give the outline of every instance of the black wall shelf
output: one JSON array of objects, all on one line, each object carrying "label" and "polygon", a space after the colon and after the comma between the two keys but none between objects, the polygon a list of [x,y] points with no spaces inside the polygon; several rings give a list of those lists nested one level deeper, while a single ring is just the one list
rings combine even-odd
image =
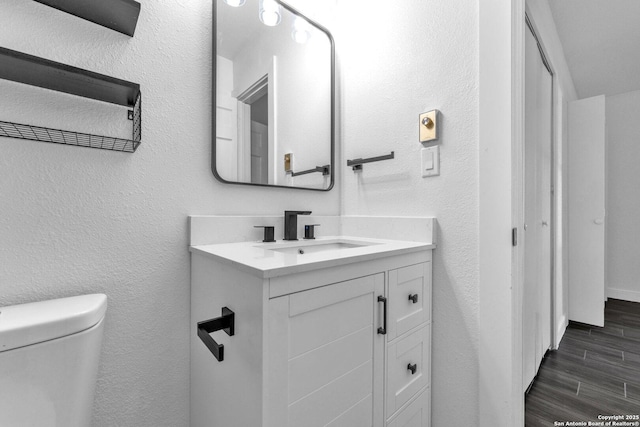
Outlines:
[{"label": "black wall shelf", "polygon": [[127,35],[133,37],[134,35],[141,7],[139,2],[131,0],[34,0],[40,3],[70,14]]},{"label": "black wall shelf", "polygon": [[0,47],[0,78],[52,90],[132,108],[128,114],[133,123],[132,140],[95,135],[0,121],[0,135],[15,138],[82,146],[128,152],[135,152],[141,141],[142,113],[140,85],[42,58]]},{"label": "black wall shelf", "polygon": [[26,84],[120,105],[127,106],[133,106],[141,87],[137,84],[42,58],[0,47],[0,78]]}]

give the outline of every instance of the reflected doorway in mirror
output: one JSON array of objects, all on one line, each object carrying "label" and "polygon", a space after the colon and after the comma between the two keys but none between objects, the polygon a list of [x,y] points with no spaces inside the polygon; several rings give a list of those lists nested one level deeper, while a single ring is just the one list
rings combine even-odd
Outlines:
[{"label": "reflected doorway in mirror", "polygon": [[[270,110],[269,85],[269,75],[265,75],[237,97],[238,125],[238,180],[242,182],[250,182],[256,184],[268,184],[274,181],[273,176],[269,177],[269,173],[273,168],[273,149],[269,148],[274,146],[274,135],[269,132],[269,114]],[[269,74],[273,76],[275,72]]]}]

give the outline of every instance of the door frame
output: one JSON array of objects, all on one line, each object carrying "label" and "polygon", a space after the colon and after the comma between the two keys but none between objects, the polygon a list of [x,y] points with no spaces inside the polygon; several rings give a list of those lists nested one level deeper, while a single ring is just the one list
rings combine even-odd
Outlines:
[{"label": "door frame", "polygon": [[479,21],[479,222],[479,269],[478,386],[479,426],[484,427],[511,427],[524,425],[524,398],[522,383],[522,244],[516,240],[522,235],[523,211],[521,165],[523,157],[521,146],[524,136],[524,82],[525,0],[520,0],[478,2]]},{"label": "door frame", "polygon": [[250,159],[251,145],[250,104],[258,98],[268,94],[268,185],[278,185],[277,152],[276,148],[278,144],[277,137],[278,118],[277,103],[277,58],[273,56],[264,75],[257,80],[237,96],[238,125],[238,176],[240,180],[250,181]]},{"label": "door frame", "polygon": [[479,374],[478,388],[479,427],[511,427],[524,425],[524,395],[522,391],[522,313],[523,255],[522,244],[514,239],[522,236],[523,213],[522,146],[524,139],[524,63],[525,41],[525,0],[478,2],[479,26],[479,269],[479,337],[478,342]]}]

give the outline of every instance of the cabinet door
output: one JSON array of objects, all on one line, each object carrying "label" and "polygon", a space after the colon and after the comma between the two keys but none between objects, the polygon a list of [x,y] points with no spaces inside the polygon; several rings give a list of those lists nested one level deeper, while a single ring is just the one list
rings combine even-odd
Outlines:
[{"label": "cabinet door", "polygon": [[430,320],[431,316],[431,262],[426,262],[389,271],[389,323],[387,340],[390,341],[423,323]]},{"label": "cabinet door", "polygon": [[374,427],[383,426],[383,372],[384,336],[377,333],[377,329],[382,323],[382,310],[377,300],[384,290],[384,274],[382,273],[272,299],[269,302],[267,356],[267,407],[266,414],[270,427],[310,427],[315,426]]}]

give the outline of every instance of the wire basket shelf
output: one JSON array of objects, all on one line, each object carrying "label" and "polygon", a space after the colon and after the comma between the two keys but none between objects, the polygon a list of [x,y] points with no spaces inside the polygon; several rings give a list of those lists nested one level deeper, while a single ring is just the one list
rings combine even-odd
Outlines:
[{"label": "wire basket shelf", "polygon": [[60,144],[117,151],[132,153],[136,151],[141,142],[142,126],[141,108],[142,100],[141,92],[139,91],[134,108],[128,112],[133,122],[133,130],[132,139],[125,139],[50,128],[35,126],[4,121],[0,121],[0,137],[5,137]]}]

